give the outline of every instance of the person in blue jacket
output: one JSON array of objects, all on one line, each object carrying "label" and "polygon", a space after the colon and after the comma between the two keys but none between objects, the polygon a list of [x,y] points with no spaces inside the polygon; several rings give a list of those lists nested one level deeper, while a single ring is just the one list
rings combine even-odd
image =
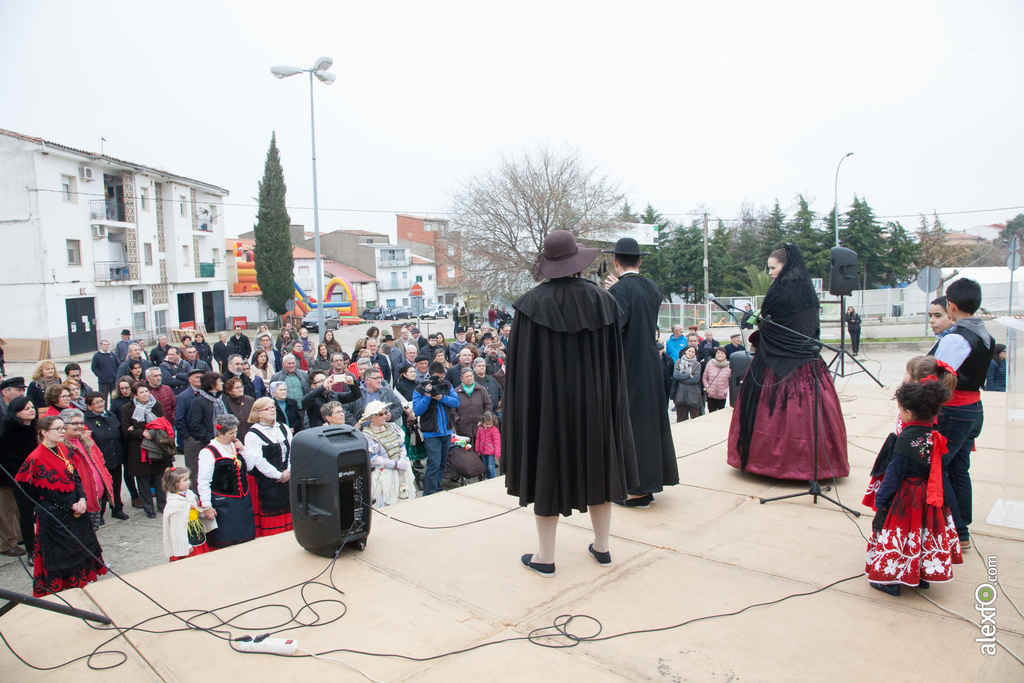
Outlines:
[{"label": "person in blue jacket", "polygon": [[98,392],[103,395],[105,402],[113,390],[118,377],[116,373],[119,363],[116,355],[110,351],[110,342],[105,339],[100,341],[100,349],[92,358],[90,367],[98,382]]},{"label": "person in blue jacket", "polygon": [[989,366],[984,387],[985,391],[996,392],[1006,392],[1006,359],[1007,357],[1006,346],[1002,344],[995,344],[993,357]]},{"label": "person in blue jacket", "polygon": [[440,491],[447,459],[454,420],[452,411],[461,404],[451,384],[443,379],[445,368],[442,363],[435,361],[428,366],[430,375],[427,380],[418,385],[413,392],[413,410],[419,421],[427,454],[427,463],[424,477],[423,492],[424,497]]}]

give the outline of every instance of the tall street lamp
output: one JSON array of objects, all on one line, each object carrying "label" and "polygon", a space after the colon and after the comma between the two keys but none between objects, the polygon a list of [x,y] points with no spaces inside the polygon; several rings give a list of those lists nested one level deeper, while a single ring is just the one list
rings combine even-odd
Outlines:
[{"label": "tall street lamp", "polygon": [[841,165],[843,161],[846,158],[854,154],[853,152],[849,152],[841,158],[837,167],[835,182],[834,216],[835,230],[835,246],[839,247],[838,209],[838,176]]},{"label": "tall street lamp", "polygon": [[[328,86],[335,81],[336,75],[328,71],[333,63],[333,59],[329,57],[319,57],[311,68],[307,69],[288,66],[273,66],[270,70],[275,78],[282,79],[302,73],[309,73],[310,93],[313,199],[316,288],[315,294],[319,297],[323,296],[322,270],[318,213],[314,109],[313,92],[313,76]],[[324,302],[321,298],[317,303],[318,319],[318,333],[323,336],[325,329]]]}]

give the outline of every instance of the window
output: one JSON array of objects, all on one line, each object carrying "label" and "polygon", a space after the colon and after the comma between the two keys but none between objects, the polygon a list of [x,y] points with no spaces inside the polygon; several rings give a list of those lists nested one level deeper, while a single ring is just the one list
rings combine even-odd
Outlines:
[{"label": "window", "polygon": [[387,299],[386,302],[386,307],[391,308],[395,307],[396,303],[396,299]]},{"label": "window", "polygon": [[408,279],[408,271],[402,271],[401,278],[404,280]]},{"label": "window", "polygon": [[189,264],[189,245],[182,245],[182,266],[186,268]]},{"label": "window", "polygon": [[213,257],[213,262],[218,264],[220,255],[220,250],[216,248],[215,247],[212,251]]},{"label": "window", "polygon": [[77,199],[75,192],[75,178],[70,175],[61,175],[61,195],[62,201],[73,203],[76,203]]},{"label": "window", "polygon": [[137,312],[133,314],[133,329],[136,334],[140,334],[146,330],[146,312]]},{"label": "window", "polygon": [[434,277],[431,273],[429,276],[428,274],[428,281],[433,281]]},{"label": "window", "polygon": [[151,243],[143,243],[144,265],[149,266],[153,266],[153,252]]},{"label": "window", "polygon": [[140,189],[139,199],[140,209],[144,211],[149,211],[148,190],[143,188],[144,189]]},{"label": "window", "polygon": [[454,257],[455,253],[454,246],[453,244],[449,244],[448,247],[448,256],[450,257]]},{"label": "window", "polygon": [[186,197],[183,195],[179,195],[179,212],[182,217],[186,216]]},{"label": "window", "polygon": [[403,298],[402,301],[403,302],[402,305],[404,306],[408,306],[409,304],[409,298]]},{"label": "window", "polygon": [[308,277],[310,274],[310,270],[309,266],[299,266],[298,271],[298,275],[301,277]]},{"label": "window", "polygon": [[447,270],[447,277],[450,278],[454,278],[455,276],[455,268],[453,267],[448,267]]},{"label": "window", "polygon": [[373,244],[373,239],[371,238],[367,238],[366,242],[364,243],[369,244]]},{"label": "window", "polygon": [[66,241],[68,261],[68,265],[81,265],[81,256],[80,241],[68,239]]},{"label": "window", "polygon": [[154,333],[158,335],[167,333],[167,325],[166,320],[167,314],[167,310],[156,310],[154,313],[154,327],[155,325]]},{"label": "window", "polygon": [[415,276],[415,281],[416,283],[420,283],[423,282],[423,277],[422,275],[419,275]]},{"label": "window", "polygon": [[135,289],[131,291],[132,297],[132,306],[145,306],[145,289]]}]

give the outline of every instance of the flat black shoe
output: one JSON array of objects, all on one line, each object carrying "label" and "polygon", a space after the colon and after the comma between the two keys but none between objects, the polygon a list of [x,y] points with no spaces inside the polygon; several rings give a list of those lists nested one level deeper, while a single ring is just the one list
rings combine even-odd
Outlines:
[{"label": "flat black shoe", "polygon": [[635,498],[627,498],[623,503],[623,507],[638,508],[646,509],[650,507],[650,503],[653,502],[653,497],[650,493],[643,496]]},{"label": "flat black shoe", "polygon": [[125,520],[129,519],[129,515],[128,515],[122,510],[117,510],[112,511],[111,515],[114,519]]},{"label": "flat black shoe", "polygon": [[920,580],[918,586],[916,586],[920,589],[929,589],[930,587],[930,582],[924,580]]},{"label": "flat black shoe", "polygon": [[601,566],[610,566],[612,563],[610,552],[599,552],[595,550],[593,544],[589,544],[588,551]]},{"label": "flat black shoe", "polygon": [[532,570],[541,576],[547,578],[553,577],[555,573],[555,564],[553,563],[547,564],[535,563],[531,561],[534,554],[525,554],[521,556],[521,561],[524,567]]},{"label": "flat black shoe", "polygon": [[870,586],[875,589],[895,597],[899,597],[901,594],[901,586],[898,584],[883,584],[872,582],[870,582]]},{"label": "flat black shoe", "polygon": [[147,518],[152,519],[156,518],[156,513],[154,512],[146,512],[146,514]]}]

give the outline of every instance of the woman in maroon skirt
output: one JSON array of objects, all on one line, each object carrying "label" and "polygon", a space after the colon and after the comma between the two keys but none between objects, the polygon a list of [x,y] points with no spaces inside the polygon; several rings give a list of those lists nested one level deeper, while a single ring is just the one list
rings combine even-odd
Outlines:
[{"label": "woman in maroon skirt", "polygon": [[65,430],[63,421],[57,416],[46,416],[38,420],[37,431],[39,445],[25,460],[16,477],[30,499],[38,504],[33,583],[33,595],[39,597],[72,588],[81,588],[106,573],[99,545],[87,509],[86,494],[70,451],[62,442]]},{"label": "woman in maroon skirt", "polygon": [[[756,352],[742,384],[738,401],[733,413],[728,442],[728,464],[741,470],[781,479],[805,481],[849,476],[845,425],[832,378],[817,348],[801,335],[817,339],[820,335],[819,302],[800,252],[794,244],[784,244],[768,258],[769,273],[773,280],[759,313],[759,329],[751,335],[750,342]],[[816,478],[814,453],[816,386],[820,401],[818,420],[818,461]]]},{"label": "woman in maroon skirt", "polygon": [[257,537],[269,536],[292,530],[292,523],[289,491],[291,434],[288,427],[276,421],[275,399],[264,397],[255,402],[248,420],[252,425],[245,437],[246,460],[249,466],[249,477]]}]

